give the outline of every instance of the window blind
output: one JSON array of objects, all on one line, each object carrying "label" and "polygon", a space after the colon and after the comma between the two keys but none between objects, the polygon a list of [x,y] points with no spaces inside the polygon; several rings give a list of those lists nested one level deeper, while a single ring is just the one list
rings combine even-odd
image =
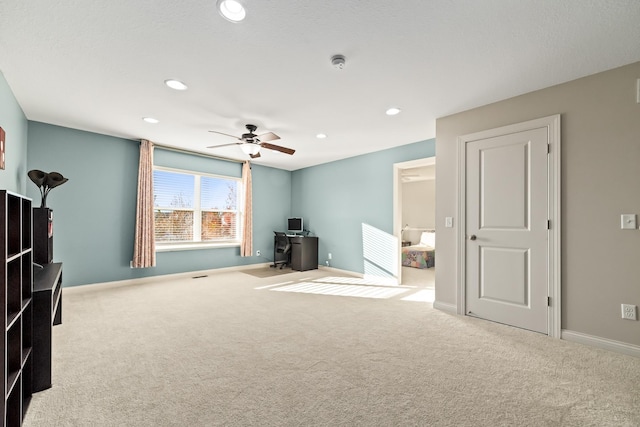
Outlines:
[{"label": "window blind", "polygon": [[155,238],[158,243],[237,241],[241,235],[241,215],[239,197],[241,183],[239,179],[204,175],[203,174],[154,169],[154,198]]}]

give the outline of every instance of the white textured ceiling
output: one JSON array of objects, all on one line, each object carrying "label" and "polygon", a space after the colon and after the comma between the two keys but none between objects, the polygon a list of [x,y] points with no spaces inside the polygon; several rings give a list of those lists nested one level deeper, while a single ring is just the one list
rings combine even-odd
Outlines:
[{"label": "white textured ceiling", "polygon": [[[234,141],[229,138],[207,132],[211,129],[240,136],[246,123],[258,124],[258,133],[272,131],[283,138],[273,143],[297,149],[293,157],[266,149],[255,163],[291,170],[435,137],[435,118],[440,117],[640,60],[640,0],[321,0],[245,0],[249,16],[239,25],[225,21],[216,13],[214,0],[112,0],[103,2],[83,0],[0,0],[0,68],[28,119],[131,139],[145,138],[164,145],[240,159],[245,158],[237,146],[212,150],[205,147]],[[177,93],[162,84],[168,78],[177,78],[189,85],[189,90]],[[343,53],[347,60],[343,71],[331,67],[330,56]],[[399,116],[388,117],[383,112],[391,105],[403,109]],[[147,115],[161,120],[153,126],[140,120]],[[328,139],[315,139],[317,132],[327,133]]]},{"label": "white textured ceiling", "polygon": [[434,180],[436,177],[436,169],[435,165],[429,165],[427,166],[422,166],[411,168],[403,168],[401,172],[401,179],[403,183],[408,183],[420,181]]}]

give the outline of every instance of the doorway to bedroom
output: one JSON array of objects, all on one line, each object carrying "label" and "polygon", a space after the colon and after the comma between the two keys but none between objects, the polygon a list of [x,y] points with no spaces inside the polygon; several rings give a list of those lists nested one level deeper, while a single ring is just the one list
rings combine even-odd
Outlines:
[{"label": "doorway to bedroom", "polygon": [[394,234],[398,239],[400,247],[398,261],[398,283],[404,286],[413,286],[434,292],[435,286],[435,176],[436,161],[435,156],[401,163],[394,164]]}]

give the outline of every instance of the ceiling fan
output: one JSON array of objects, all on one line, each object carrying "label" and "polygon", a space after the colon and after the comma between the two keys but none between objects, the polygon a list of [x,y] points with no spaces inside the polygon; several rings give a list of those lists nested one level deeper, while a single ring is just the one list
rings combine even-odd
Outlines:
[{"label": "ceiling fan", "polygon": [[295,150],[288,148],[268,143],[267,141],[273,141],[281,138],[273,132],[269,132],[258,135],[254,133],[257,129],[257,126],[252,124],[246,124],[245,126],[248,132],[239,137],[216,131],[208,131],[210,132],[228,136],[241,141],[232,143],[212,146],[206,148],[215,148],[233,145],[239,145],[243,152],[252,158],[256,158],[260,157],[260,148],[265,148],[281,152],[290,155],[294,154]]}]

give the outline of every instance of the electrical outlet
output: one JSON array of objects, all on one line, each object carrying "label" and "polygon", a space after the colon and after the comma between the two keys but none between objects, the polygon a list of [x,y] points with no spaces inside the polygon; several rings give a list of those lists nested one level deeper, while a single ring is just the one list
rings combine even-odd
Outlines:
[{"label": "electrical outlet", "polygon": [[256,250],[256,256],[260,256],[261,254],[260,250]]},{"label": "electrical outlet", "polygon": [[328,253],[328,259],[331,260],[332,258],[332,254],[330,253]]},{"label": "electrical outlet", "polygon": [[637,309],[636,305],[628,304],[621,304],[622,319],[633,320],[637,320]]}]

